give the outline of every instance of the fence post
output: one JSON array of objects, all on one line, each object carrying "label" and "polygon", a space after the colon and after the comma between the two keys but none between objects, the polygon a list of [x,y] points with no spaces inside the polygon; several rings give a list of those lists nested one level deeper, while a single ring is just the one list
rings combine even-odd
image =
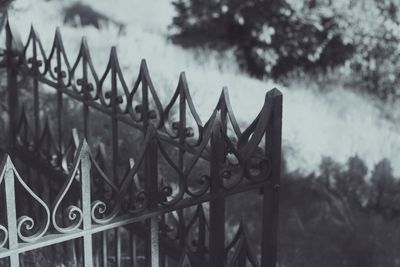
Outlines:
[{"label": "fence post", "polygon": [[263,187],[263,224],[261,256],[261,266],[270,267],[275,267],[277,263],[277,237],[278,227],[279,205],[279,192],[281,163],[281,151],[282,119],[282,94],[278,89],[273,89],[267,93],[267,98],[272,98],[273,108],[272,115],[267,127],[265,135],[265,148],[266,156],[271,160],[271,184]]},{"label": "fence post", "polygon": [[90,230],[92,225],[91,210],[91,188],[90,173],[91,163],[90,156],[89,147],[85,139],[81,145],[80,153],[81,161],[81,189],[82,201],[83,223],[83,229],[85,232],[83,238],[83,266],[88,267],[93,267],[93,261],[92,234]]},{"label": "fence post", "polygon": [[13,148],[16,144],[16,136],[17,134],[16,129],[18,121],[18,108],[19,104],[18,97],[17,74],[18,74],[16,66],[15,58],[13,48],[13,38],[9,22],[7,22],[6,27],[6,50],[5,52],[7,64],[7,76],[8,98],[8,102],[9,124],[9,143]]},{"label": "fence post", "polygon": [[221,113],[219,113],[215,122],[211,138],[211,149],[210,172],[210,194],[217,197],[210,201],[210,226],[209,230],[210,238],[209,236],[210,256],[210,266],[215,267],[219,267],[224,266],[225,256],[225,198],[218,196],[220,191],[220,178],[221,180],[220,170],[225,158],[225,146],[221,131],[224,130],[223,122],[221,122]]},{"label": "fence post", "polygon": [[19,254],[14,250],[18,248],[18,236],[16,207],[15,196],[15,180],[14,167],[9,156],[6,155],[5,163],[3,169],[0,171],[5,170],[5,177],[4,175],[5,182],[5,186],[6,204],[7,216],[8,236],[9,250],[13,252],[10,256],[10,266],[15,267],[20,266],[19,258]]}]

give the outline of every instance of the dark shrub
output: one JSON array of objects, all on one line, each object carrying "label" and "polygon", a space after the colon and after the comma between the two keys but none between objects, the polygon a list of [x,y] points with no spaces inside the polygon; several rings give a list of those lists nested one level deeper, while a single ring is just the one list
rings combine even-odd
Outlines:
[{"label": "dark shrub", "polygon": [[[270,74],[275,77],[285,74],[295,68],[302,68],[308,70],[327,68],[341,64],[352,55],[353,47],[343,42],[335,17],[331,17],[320,15],[315,19],[307,19],[304,14],[293,8],[289,1],[261,1],[255,0],[245,1],[235,0],[231,1],[199,0],[178,0],[173,2],[178,14],[173,20],[173,24],[179,31],[171,37],[174,41],[185,46],[210,46],[222,50],[228,48],[233,48],[241,67],[256,77],[261,77],[266,74]],[[309,13],[317,5],[311,5],[307,9]]]}]

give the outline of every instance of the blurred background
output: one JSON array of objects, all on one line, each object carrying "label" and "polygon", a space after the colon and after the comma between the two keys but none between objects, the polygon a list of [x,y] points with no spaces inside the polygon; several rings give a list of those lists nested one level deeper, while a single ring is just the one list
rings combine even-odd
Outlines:
[{"label": "blurred background", "polygon": [[[60,26],[68,55],[77,55],[82,35],[86,35],[97,72],[102,74],[107,63],[111,46],[116,45],[125,77],[132,85],[138,72],[141,58],[147,59],[153,81],[160,94],[161,102],[165,106],[176,86],[180,71],[186,72],[194,103],[203,121],[209,118],[224,85],[229,88],[232,105],[242,129],[248,126],[262,106],[266,91],[276,86],[284,95],[283,137],[284,155],[279,234],[279,266],[344,266],[400,266],[400,181],[400,135],[399,131],[400,109],[398,104],[400,96],[400,1],[396,0],[267,0],[154,0],[150,1],[130,0],[80,0],[9,0],[2,4],[0,25],[3,29],[7,11],[11,25],[19,34],[22,41],[26,42],[32,22],[39,35],[46,51],[50,50],[56,26]],[[237,199],[233,208],[251,223],[250,234],[257,239],[257,208],[241,210],[241,199]],[[7,119],[1,104],[0,127],[4,127]],[[2,78],[0,98],[4,102],[4,83]],[[4,30],[1,34],[1,47],[4,48]]]}]

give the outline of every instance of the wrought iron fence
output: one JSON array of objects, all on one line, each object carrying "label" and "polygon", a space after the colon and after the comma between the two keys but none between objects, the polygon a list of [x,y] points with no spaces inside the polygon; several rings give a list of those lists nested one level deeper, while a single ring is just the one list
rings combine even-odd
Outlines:
[{"label": "wrought iron fence", "polygon": [[[77,263],[83,266],[204,266],[276,266],[277,254],[278,199],[281,157],[282,94],[275,88],[266,94],[264,106],[251,124],[242,132],[234,116],[227,89],[223,89],[217,105],[205,124],[201,121],[192,101],[184,72],[180,76],[176,90],[168,104],[163,107],[152,82],[145,61],[141,62],[138,78],[131,89],[126,83],[120,67],[116,51],[113,46],[104,74],[100,76],[96,73],[85,38],[83,39],[76,61],[70,65],[58,28],[48,56],[36,32],[32,27],[27,43],[19,46],[8,22],[6,28],[6,48],[2,65],[6,68],[9,122],[7,152],[0,169],[0,260],[8,259],[11,267],[22,265],[24,253],[61,244],[61,251],[68,252],[72,250],[78,258]],[[226,232],[226,204],[229,196],[258,189],[261,205],[260,251],[256,253],[247,233],[246,221],[242,221],[235,235],[229,241]],[[123,158],[120,138],[131,139],[131,129],[136,129],[134,157]],[[95,125],[104,121],[109,124],[108,131],[99,134],[106,136],[108,146],[100,145],[96,153],[92,153],[99,133],[92,130]],[[55,95],[55,99],[50,101],[54,110],[42,103],[44,96]],[[69,103],[75,108],[80,107],[80,116],[70,110]],[[111,242],[115,248],[111,258],[108,248]],[[51,87],[56,94],[40,92]],[[29,96],[20,96],[23,89]],[[71,128],[78,128],[82,134],[80,138],[77,130]]]}]

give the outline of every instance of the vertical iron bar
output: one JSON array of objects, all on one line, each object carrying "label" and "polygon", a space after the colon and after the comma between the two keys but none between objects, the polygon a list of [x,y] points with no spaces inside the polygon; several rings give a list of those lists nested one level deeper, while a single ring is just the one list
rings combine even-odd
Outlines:
[{"label": "vertical iron bar", "polygon": [[102,232],[101,233],[102,252],[102,267],[107,267],[108,265],[108,259],[107,238],[107,233],[108,232],[104,231]]},{"label": "vertical iron bar", "polygon": [[70,245],[69,247],[72,258],[71,259],[72,265],[78,265],[79,263],[81,264],[83,259],[82,258],[82,253],[83,251],[82,244],[81,240],[77,239],[70,241]]},{"label": "vertical iron bar", "polygon": [[[185,151],[183,148],[185,143],[186,135],[186,126],[187,122],[186,117],[186,102],[184,90],[183,86],[186,86],[182,83],[186,83],[185,75],[182,71],[179,83],[179,123],[179,128],[178,130],[180,147],[179,148],[179,154],[178,165],[179,169],[183,172],[184,168],[184,156]],[[185,223],[184,218],[183,209],[179,209],[177,212],[179,222],[178,223],[178,228],[179,246],[183,249],[185,245]],[[179,179],[184,179],[183,175],[181,178]]]},{"label": "vertical iron bar", "polygon": [[[61,53],[60,48],[61,44],[57,43],[62,40],[58,39],[56,40],[58,47],[56,48],[57,64],[57,84],[58,88],[57,93],[57,132],[58,140],[57,138],[58,144],[58,165],[59,163],[60,165],[63,152],[62,136],[63,134],[62,123],[63,101],[63,95],[61,89],[63,76],[62,78]],[[57,36],[59,33],[57,28],[57,30]]]},{"label": "vertical iron bar", "polygon": [[221,113],[219,113],[213,129],[213,132],[211,138],[211,153],[210,168],[211,180],[210,193],[217,196],[214,200],[210,201],[210,230],[209,232],[210,236],[209,240],[210,252],[210,266],[215,267],[219,267],[224,266],[225,256],[225,197],[218,197],[220,189],[219,182],[220,184],[220,174],[221,166],[224,162],[225,158],[225,144],[221,132],[223,129],[223,122],[221,122]]},{"label": "vertical iron bar", "polygon": [[197,248],[198,255],[203,259],[204,259],[206,253],[205,249],[206,251],[205,245],[206,247],[206,220],[202,204],[199,204],[200,209],[200,213],[198,222],[199,226],[198,235],[198,243],[200,247]]},{"label": "vertical iron bar", "polygon": [[111,115],[112,125],[112,156],[113,160],[112,165],[113,177],[113,181],[118,185],[118,134],[117,105],[117,78],[116,67],[117,61],[116,48],[112,46],[111,53],[111,58],[112,62],[111,71],[111,96],[110,96],[112,116]]},{"label": "vertical iron bar", "polygon": [[[151,210],[157,208],[158,186],[158,169],[157,162],[158,158],[157,141],[155,138],[152,138],[146,152],[144,165],[145,169],[145,174],[147,191],[149,195],[149,209]],[[146,257],[147,267],[159,267],[159,256],[158,237],[159,228],[157,216],[154,216],[146,220],[147,229],[146,252]]]},{"label": "vertical iron bar", "polygon": [[9,143],[13,148],[16,144],[16,141],[18,116],[19,110],[18,92],[17,77],[18,73],[15,60],[14,59],[13,44],[13,40],[12,33],[10,27],[9,22],[7,22],[6,29],[6,48],[7,72],[8,99],[9,129]]},{"label": "vertical iron bar", "polygon": [[36,151],[39,141],[40,130],[39,111],[39,100],[38,85],[38,81],[36,77],[39,71],[37,61],[38,61],[37,54],[36,34],[34,34],[33,37],[32,41],[33,53],[33,58],[32,65],[35,72],[35,75],[33,79],[34,109],[34,126],[35,124],[34,133],[34,147]]},{"label": "vertical iron bar", "polygon": [[34,144],[36,150],[37,148],[40,137],[40,129],[39,110],[39,98],[38,85],[38,81],[35,77],[33,81],[34,99],[34,115],[35,131]]},{"label": "vertical iron bar", "polygon": [[148,129],[149,123],[149,109],[150,111],[149,103],[148,84],[146,73],[147,69],[144,61],[142,61],[140,72],[141,79],[142,85],[142,99],[141,118],[143,123],[143,127],[145,131],[144,134],[146,134]]},{"label": "vertical iron bar", "polygon": [[89,153],[89,146],[84,138],[81,154],[81,187],[82,201],[83,223],[83,229],[85,233],[83,237],[83,266],[88,267],[93,267],[93,262],[92,233],[90,232],[92,223],[91,212],[91,194],[90,173],[91,163]]},{"label": "vertical iron bar", "polygon": [[57,126],[58,144],[58,151],[59,155],[58,159],[61,160],[63,152],[63,144],[62,137],[63,133],[62,124],[62,119],[63,101],[63,96],[61,91],[59,89],[57,92]]},{"label": "vertical iron bar", "polygon": [[95,255],[94,262],[94,266],[98,267],[102,266],[100,264],[100,249],[98,245],[98,238],[95,244],[97,245],[95,245],[96,251],[94,257]]},{"label": "vertical iron bar", "polygon": [[121,249],[122,251],[121,244],[121,236],[119,232],[119,228],[115,228],[115,232],[116,238],[115,236],[116,246],[116,266],[118,267],[122,267],[122,256]]},{"label": "vertical iron bar", "polygon": [[[146,190],[149,195],[149,209],[151,210],[157,208],[158,188],[158,148],[157,139],[153,136],[149,143],[145,153],[144,164],[144,176],[146,180]],[[145,221],[147,228],[146,241],[146,267],[159,267],[159,238],[158,234],[159,230],[159,226],[157,216],[153,216]],[[142,92],[142,114],[143,124],[145,131],[145,135],[152,131],[156,130],[150,126],[150,120],[149,113],[150,111],[148,85],[147,76],[148,76],[147,69],[144,62],[142,62],[141,70]]]},{"label": "vertical iron bar", "polygon": [[18,267],[20,265],[19,258],[19,254],[13,250],[18,249],[18,233],[16,216],[15,195],[14,175],[13,164],[9,156],[7,156],[5,167],[5,185],[6,205],[7,215],[8,235],[8,239],[9,249],[12,253],[10,256],[10,266],[14,267]]},{"label": "vertical iron bar", "polygon": [[247,261],[246,255],[246,251],[245,249],[241,249],[240,254],[239,252],[239,256],[237,260],[237,263],[236,263],[238,267],[246,267],[246,259]]},{"label": "vertical iron bar", "polygon": [[[112,163],[113,181],[117,184],[119,183],[118,174],[118,160],[119,162],[118,155],[118,127],[117,112],[118,107],[117,98],[118,94],[117,87],[117,75],[116,64],[118,64],[116,51],[116,47],[112,47],[111,52],[111,94],[110,99],[112,116],[111,114],[112,140],[112,159],[113,159]],[[114,231],[115,253],[115,258],[117,267],[121,267],[120,256],[121,258],[121,253],[119,245],[120,240],[118,233],[118,227]]]},{"label": "vertical iron bar", "polygon": [[150,261],[148,266],[151,267],[158,267],[160,266],[159,261],[160,261],[159,252],[159,226],[158,221],[156,216],[155,216],[150,219],[151,224],[150,225],[151,236],[150,234],[151,242],[150,241],[151,248],[149,248],[151,251],[151,261]]},{"label": "vertical iron bar", "polygon": [[[82,84],[82,88],[84,93],[83,100],[83,129],[84,137],[87,141],[88,139],[88,124],[89,108],[87,102],[89,98],[88,95],[90,92],[88,86],[88,72],[87,67],[88,69],[88,64],[86,54],[86,52],[84,52],[82,57],[83,77]],[[82,42],[87,42],[84,38]]]},{"label": "vertical iron bar", "polygon": [[137,267],[137,239],[133,231],[131,231],[130,234],[131,253],[131,267]]},{"label": "vertical iron bar", "polygon": [[[165,238],[167,235],[167,226],[166,215],[165,213],[160,215],[159,225],[162,225],[161,235]],[[165,248],[161,246],[159,249],[159,267],[165,267],[165,263],[166,257]]]},{"label": "vertical iron bar", "polygon": [[159,267],[165,267],[166,258],[166,254],[163,247],[161,247],[163,246],[159,247]]},{"label": "vertical iron bar", "polygon": [[275,267],[277,263],[277,238],[278,226],[279,204],[279,192],[281,163],[281,145],[282,123],[282,95],[280,91],[276,89],[274,89],[267,93],[267,98],[272,98],[273,108],[272,116],[265,135],[265,147],[266,155],[271,161],[271,176],[272,186],[270,185],[264,187],[263,200],[263,213],[261,259],[261,266],[270,267]]}]

